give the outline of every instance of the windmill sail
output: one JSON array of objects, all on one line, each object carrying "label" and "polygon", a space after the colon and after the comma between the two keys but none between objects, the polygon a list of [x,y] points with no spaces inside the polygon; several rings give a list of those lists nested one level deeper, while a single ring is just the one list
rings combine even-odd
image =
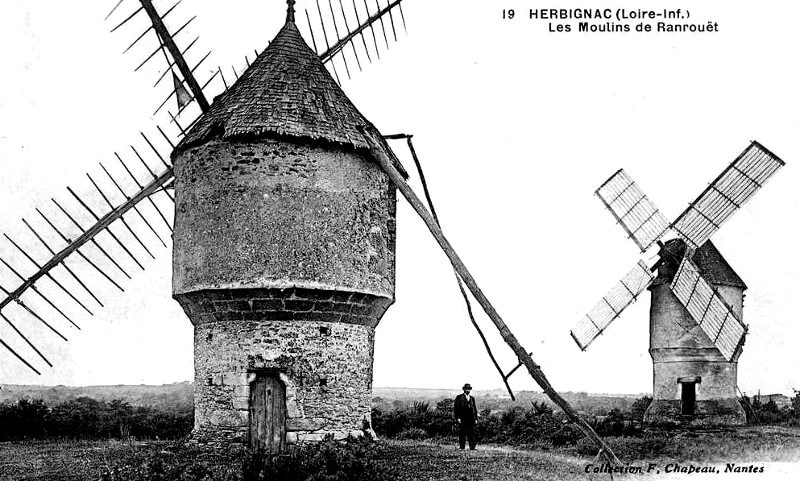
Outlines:
[{"label": "windmill sail", "polygon": [[654,243],[659,240],[669,227],[669,223],[664,216],[647,197],[626,172],[620,169],[596,190],[596,194],[643,253]]},{"label": "windmill sail", "polygon": [[709,239],[730,216],[752,197],[755,193],[777,170],[784,165],[783,161],[757,142],[753,141],[701,194],[677,219],[672,226],[681,238],[693,249],[700,247]]},{"label": "windmill sail", "polygon": [[[38,223],[22,220],[31,233],[30,237],[16,241],[6,235],[6,239],[37,269],[32,273],[26,274],[26,265],[0,257],[5,270],[14,274],[20,283],[10,289],[0,286],[5,297],[0,300],[0,314],[26,344],[48,364],[51,364],[38,349],[12,322],[18,320],[34,320],[42,323],[62,339],[67,340],[45,317],[57,315],[77,327],[71,316],[72,302],[81,307],[84,312],[91,312],[76,294],[80,292],[86,293],[101,306],[104,306],[92,290],[100,282],[106,282],[123,291],[118,280],[119,274],[131,278],[124,266],[129,260],[144,270],[142,251],[153,257],[150,245],[157,240],[162,246],[167,247],[156,227],[157,215],[171,232],[168,210],[163,207],[164,198],[173,199],[163,188],[173,177],[172,167],[149,138],[141,134],[145,144],[138,149],[132,145],[128,164],[117,154],[118,165],[116,169],[101,164],[103,176],[93,177],[87,174],[91,187],[77,191],[68,187],[68,202],[53,200],[55,213],[46,214],[44,210],[37,209],[40,218]],[[50,258],[43,262],[36,260],[30,245],[43,244],[50,254]],[[87,227],[78,220],[88,214],[95,219],[95,223]],[[55,233],[63,244],[59,251],[53,239]],[[132,157],[141,165],[138,169],[129,165]],[[139,182],[142,174],[151,176],[151,181]],[[57,286],[67,297],[54,292],[52,285]],[[15,352],[15,358],[24,359],[25,352]],[[173,142],[159,129],[170,148]],[[158,161],[163,166],[157,170],[152,165]],[[137,205],[146,199],[150,207]],[[39,374],[26,359],[25,364]],[[67,285],[67,280],[76,281]],[[151,152],[143,156],[140,152]]]},{"label": "windmill sail", "polygon": [[[387,29],[387,22],[391,27],[394,40],[397,40],[394,12],[399,13],[405,30],[405,18],[402,12],[402,0],[388,1],[384,7],[376,0],[375,7],[371,7],[368,2],[364,0],[362,9],[361,2],[351,1],[352,9],[346,0],[337,0],[338,8],[333,6],[332,0],[327,0],[328,8],[321,6],[319,0],[317,0],[311,13],[305,11],[306,23],[313,47],[323,62],[329,65],[335,78],[339,79],[334,60],[339,58],[349,75],[348,52],[355,61],[361,71],[360,51],[372,63],[372,57],[369,45],[373,45],[372,52],[380,59],[380,50],[376,29],[381,29],[385,43],[385,50],[389,48]],[[351,31],[350,25],[356,25]],[[334,37],[333,42],[328,37]]]},{"label": "windmill sail", "polygon": [[672,291],[705,333],[728,361],[732,361],[738,353],[747,332],[747,328],[737,316],[732,309],[708,282],[701,275],[698,268],[690,259],[690,255],[685,255],[671,284]]},{"label": "windmill sail", "polygon": [[[92,291],[93,283],[108,282],[121,291],[119,276],[131,278],[125,263],[132,262],[144,270],[143,257],[134,246],[139,246],[151,257],[147,243],[156,239],[163,246],[167,246],[155,226],[160,225],[171,231],[171,205],[163,205],[174,200],[167,190],[174,178],[172,167],[151,140],[142,133],[145,144],[124,155],[115,154],[116,172],[101,164],[103,172],[96,177],[89,176],[91,187],[77,191],[69,189],[71,205],[54,200],[55,214],[37,209],[42,226],[34,226],[23,220],[34,237],[17,242],[9,240],[33,264],[35,271],[30,273],[16,264],[1,257],[3,268],[12,273],[19,283],[7,289],[1,285],[0,314],[24,343],[16,344],[9,338],[3,339],[2,347],[35,372],[39,374],[24,348],[50,364],[34,343],[13,322],[22,319],[40,322],[62,339],[67,340],[46,318],[56,315],[77,326],[67,303],[76,302],[86,313],[91,311],[72,292],[72,288],[89,294],[99,305],[103,305]],[[203,91],[218,74],[223,80],[220,69],[201,85],[195,77],[195,71],[208,56],[204,56],[191,67],[184,57],[196,42],[197,37],[181,50],[175,37],[191,23],[193,16],[170,34],[163,20],[180,4],[179,0],[161,15],[157,14],[152,0],[139,0],[141,6],[128,14],[113,28],[112,32],[128,24],[142,12],[147,13],[151,24],[129,46],[126,51],[138,44],[151,30],[155,32],[155,48],[138,68],[158,56],[163,56],[168,62],[156,85],[169,75],[173,81],[169,95],[157,111],[175,96],[180,104],[179,114],[191,104],[197,103],[201,109],[186,112],[189,118],[183,117],[184,126],[179,125],[176,118],[170,114],[181,133],[199,119],[208,106]],[[383,25],[383,17],[400,8],[401,0],[396,0],[382,7],[379,2],[374,12],[365,4],[360,13],[353,1],[353,10],[346,14],[344,5],[340,4],[341,16],[336,20],[345,33],[322,55],[322,61],[331,64],[334,59],[344,55],[343,50],[361,36],[362,40],[366,29],[374,30],[377,21]],[[25,246],[43,242],[51,256],[45,261],[39,261],[29,255]],[[89,226],[80,223],[78,213],[91,215],[95,222]],[[54,284],[67,292],[68,297],[53,295],[49,290]],[[159,132],[170,148],[174,148],[174,141],[159,127]],[[67,273],[77,282],[63,286],[62,271]],[[46,240],[57,233],[60,244]],[[320,21],[330,25],[335,19],[320,17]],[[182,80],[172,71],[173,67],[179,69]],[[347,21],[348,16],[360,19],[354,23]],[[148,175],[150,180],[142,181],[141,174]],[[108,16],[115,13],[120,1]],[[154,236],[149,241],[147,231]]]},{"label": "windmill sail", "polygon": [[637,298],[651,283],[655,276],[643,261],[639,261],[634,268],[621,279],[572,330],[570,334],[581,349],[585,350],[615,319],[619,317],[624,309],[634,302]]},{"label": "windmill sail", "polygon": [[[170,73],[173,83],[166,97],[153,114],[157,114],[173,97],[177,100],[178,112],[182,112],[190,102],[196,102],[202,112],[209,107],[204,90],[217,75],[217,73],[212,74],[210,78],[201,84],[195,76],[195,71],[210,55],[210,51],[197,60],[189,59],[188,55],[194,56],[194,51],[188,52],[196,43],[199,37],[195,37],[186,47],[180,48],[178,35],[186,30],[197,16],[193,16],[171,32],[164,21],[182,2],[178,0],[163,14],[158,14],[153,0],[138,0],[141,5],[114,27],[112,33],[126,25],[141,25],[135,21],[143,13],[147,16],[146,27],[124,51],[126,53],[138,45],[144,45],[149,42],[149,53],[134,71],[140,70],[153,59],[163,58],[166,63],[154,86],[155,88]],[[181,73],[178,77],[176,70]],[[195,117],[200,113],[194,112]]]}]

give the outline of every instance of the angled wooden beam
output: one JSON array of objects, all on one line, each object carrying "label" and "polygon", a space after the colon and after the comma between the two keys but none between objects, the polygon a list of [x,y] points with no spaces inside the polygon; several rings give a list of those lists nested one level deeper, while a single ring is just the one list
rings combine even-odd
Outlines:
[{"label": "angled wooden beam", "polygon": [[402,0],[395,0],[373,15],[369,17],[366,21],[344,37],[331,46],[324,52],[320,55],[320,59],[324,63],[328,61],[341,50],[359,34],[379,20],[383,23],[383,16],[392,9],[400,4]]},{"label": "angled wooden beam", "polygon": [[209,107],[209,103],[205,97],[203,91],[185,60],[179,48],[178,48],[160,16],[155,9],[151,0],[140,0],[140,2],[150,18],[154,28],[173,58],[181,73],[203,112],[207,111]]},{"label": "angled wooden beam", "polygon": [[520,363],[526,367],[532,377],[554,403],[558,405],[573,423],[600,448],[600,452],[611,465],[621,465],[620,461],[609,447],[590,426],[552,386],[541,369],[510,330],[478,285],[443,233],[437,222],[428,211],[397,169],[388,153],[388,148],[374,129],[362,129],[362,133],[366,136],[372,145],[370,152],[385,172],[418,214],[450,260],[453,267],[494,324],[504,340],[516,355]]},{"label": "angled wooden beam", "polygon": [[23,293],[42,277],[46,275],[72,253],[91,240],[98,234],[145,198],[153,194],[173,177],[173,168],[168,168],[128,200],[98,220],[95,224],[54,256],[35,273],[29,277],[18,287],[7,295],[0,303],[0,308],[4,307]]}]

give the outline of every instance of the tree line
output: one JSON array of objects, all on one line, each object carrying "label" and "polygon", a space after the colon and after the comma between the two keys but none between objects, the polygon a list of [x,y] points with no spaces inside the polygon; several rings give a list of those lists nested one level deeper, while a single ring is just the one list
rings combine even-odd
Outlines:
[{"label": "tree line", "polygon": [[[501,408],[489,400],[494,409],[484,408],[480,413],[480,421],[476,427],[476,435],[479,442],[512,445],[546,445],[559,446],[576,444],[584,435],[566,420],[562,412],[555,412],[550,404],[530,399],[528,406],[507,404]],[[372,427],[379,436],[404,439],[424,439],[451,438],[457,435],[457,428],[453,416],[453,399],[441,399],[432,406],[429,402],[380,402],[374,405],[372,412]],[[645,396],[631,402],[626,408],[594,409],[585,414],[588,422],[600,436],[640,436],[643,432],[642,422],[645,411],[653,398]],[[779,408],[774,401],[763,403],[756,399],[744,398],[740,400],[746,412],[748,424],[800,426],[800,391],[796,391],[791,406]]]},{"label": "tree line", "polygon": [[122,400],[100,401],[87,397],[80,397],[50,406],[40,399],[22,399],[14,403],[0,403],[0,441],[53,438],[90,439],[127,439],[131,438],[176,439],[190,434],[194,420],[192,404],[156,408],[130,405]]}]

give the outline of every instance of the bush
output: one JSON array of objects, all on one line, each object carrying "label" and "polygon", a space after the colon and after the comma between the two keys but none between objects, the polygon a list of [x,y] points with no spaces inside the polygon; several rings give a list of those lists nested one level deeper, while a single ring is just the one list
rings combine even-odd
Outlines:
[{"label": "bush", "polygon": [[18,440],[32,438],[34,439],[44,437],[48,430],[47,423],[48,413],[48,409],[41,400],[29,400],[23,399],[14,404],[0,404],[0,424],[3,428],[0,432],[0,440]]},{"label": "bush", "polygon": [[643,396],[635,401],[631,407],[631,420],[639,423],[643,422],[645,412],[651,403],[653,398],[650,396]]},{"label": "bush", "polygon": [[[553,413],[552,407],[545,403],[533,401],[528,409],[518,406],[513,406],[497,413],[485,409],[481,413],[479,422],[476,427],[476,437],[479,442],[519,445],[524,444],[549,444],[560,446],[576,443],[583,435],[580,431],[567,424],[563,415]],[[437,402],[435,409],[431,410],[428,403],[417,403],[397,409],[385,408],[374,408],[372,412],[373,427],[378,435],[392,438],[409,439],[442,438],[455,436],[458,431],[452,412],[452,399],[447,399]]]},{"label": "bush", "polygon": [[343,442],[334,441],[329,435],[323,442],[316,444],[304,444],[290,449],[289,454],[278,457],[271,463],[251,469],[245,476],[246,480],[292,481],[296,480],[313,481],[390,481],[399,477],[399,473],[386,462],[377,456],[377,443],[364,438],[351,438]]},{"label": "bush", "polygon": [[47,406],[40,400],[21,400],[13,404],[0,404],[0,441],[6,440],[39,439],[57,437],[79,439],[127,439],[131,436],[147,438],[175,439],[188,435],[193,427],[193,409],[191,405],[171,407],[161,410],[148,407],[134,407],[122,401],[103,402],[84,397],[61,403],[51,408]]},{"label": "bush", "polygon": [[746,413],[746,419],[748,424],[768,425],[785,424],[795,425],[800,423],[800,411],[798,408],[800,402],[797,392],[792,400],[792,407],[779,408],[773,400],[763,403],[757,398],[753,399],[745,395],[740,401]]},{"label": "bush", "polygon": [[399,439],[422,440],[430,437],[426,431],[420,428],[416,427],[411,427],[413,428],[406,429],[400,432],[397,436],[398,440]]}]

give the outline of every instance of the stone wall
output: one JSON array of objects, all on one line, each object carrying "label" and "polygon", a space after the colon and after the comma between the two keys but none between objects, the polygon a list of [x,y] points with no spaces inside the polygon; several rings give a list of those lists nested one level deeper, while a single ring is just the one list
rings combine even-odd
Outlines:
[{"label": "stone wall", "polygon": [[381,168],[367,154],[327,142],[275,136],[269,138],[225,140],[214,139],[180,153],[174,160],[176,193],[173,259],[173,294],[195,326],[195,440],[224,443],[244,441],[248,433],[250,384],[260,372],[280,379],[286,390],[287,442],[319,441],[327,433],[339,438],[369,430],[374,329],[394,298],[396,191]]},{"label": "stone wall", "polygon": [[[730,425],[745,424],[745,413],[738,401],[736,392],[738,357],[729,363],[665,284],[656,284],[651,287],[650,334],[650,353],[653,360],[653,401],[645,413],[645,422],[653,424],[710,425]],[[681,386],[679,379],[699,379],[695,387],[696,399],[694,416],[681,416]],[[733,308],[737,315],[742,316],[742,288],[727,286],[717,286],[721,295]]]},{"label": "stone wall", "polygon": [[[267,372],[278,376],[286,388],[287,425],[287,442],[320,441],[326,433],[340,439],[352,435],[362,435],[371,425],[370,413],[374,327],[389,304],[388,299],[357,293],[332,292],[322,293],[303,290],[248,290],[241,291],[206,291],[180,296],[179,300],[195,324],[195,439],[202,442],[243,442],[247,440],[250,385],[256,372]],[[363,310],[371,311],[369,315],[351,314]],[[350,313],[331,310],[330,305],[342,311],[350,309]],[[302,298],[304,293],[321,299]],[[303,310],[290,311],[293,305]],[[283,310],[272,310],[280,304]]]},{"label": "stone wall", "polygon": [[265,139],[235,142],[214,140],[181,153],[175,160],[176,194],[173,269],[173,294],[210,289],[278,287],[300,287],[364,292],[391,298],[394,292],[396,199],[394,187],[379,166],[367,156],[336,145],[292,139]]}]

